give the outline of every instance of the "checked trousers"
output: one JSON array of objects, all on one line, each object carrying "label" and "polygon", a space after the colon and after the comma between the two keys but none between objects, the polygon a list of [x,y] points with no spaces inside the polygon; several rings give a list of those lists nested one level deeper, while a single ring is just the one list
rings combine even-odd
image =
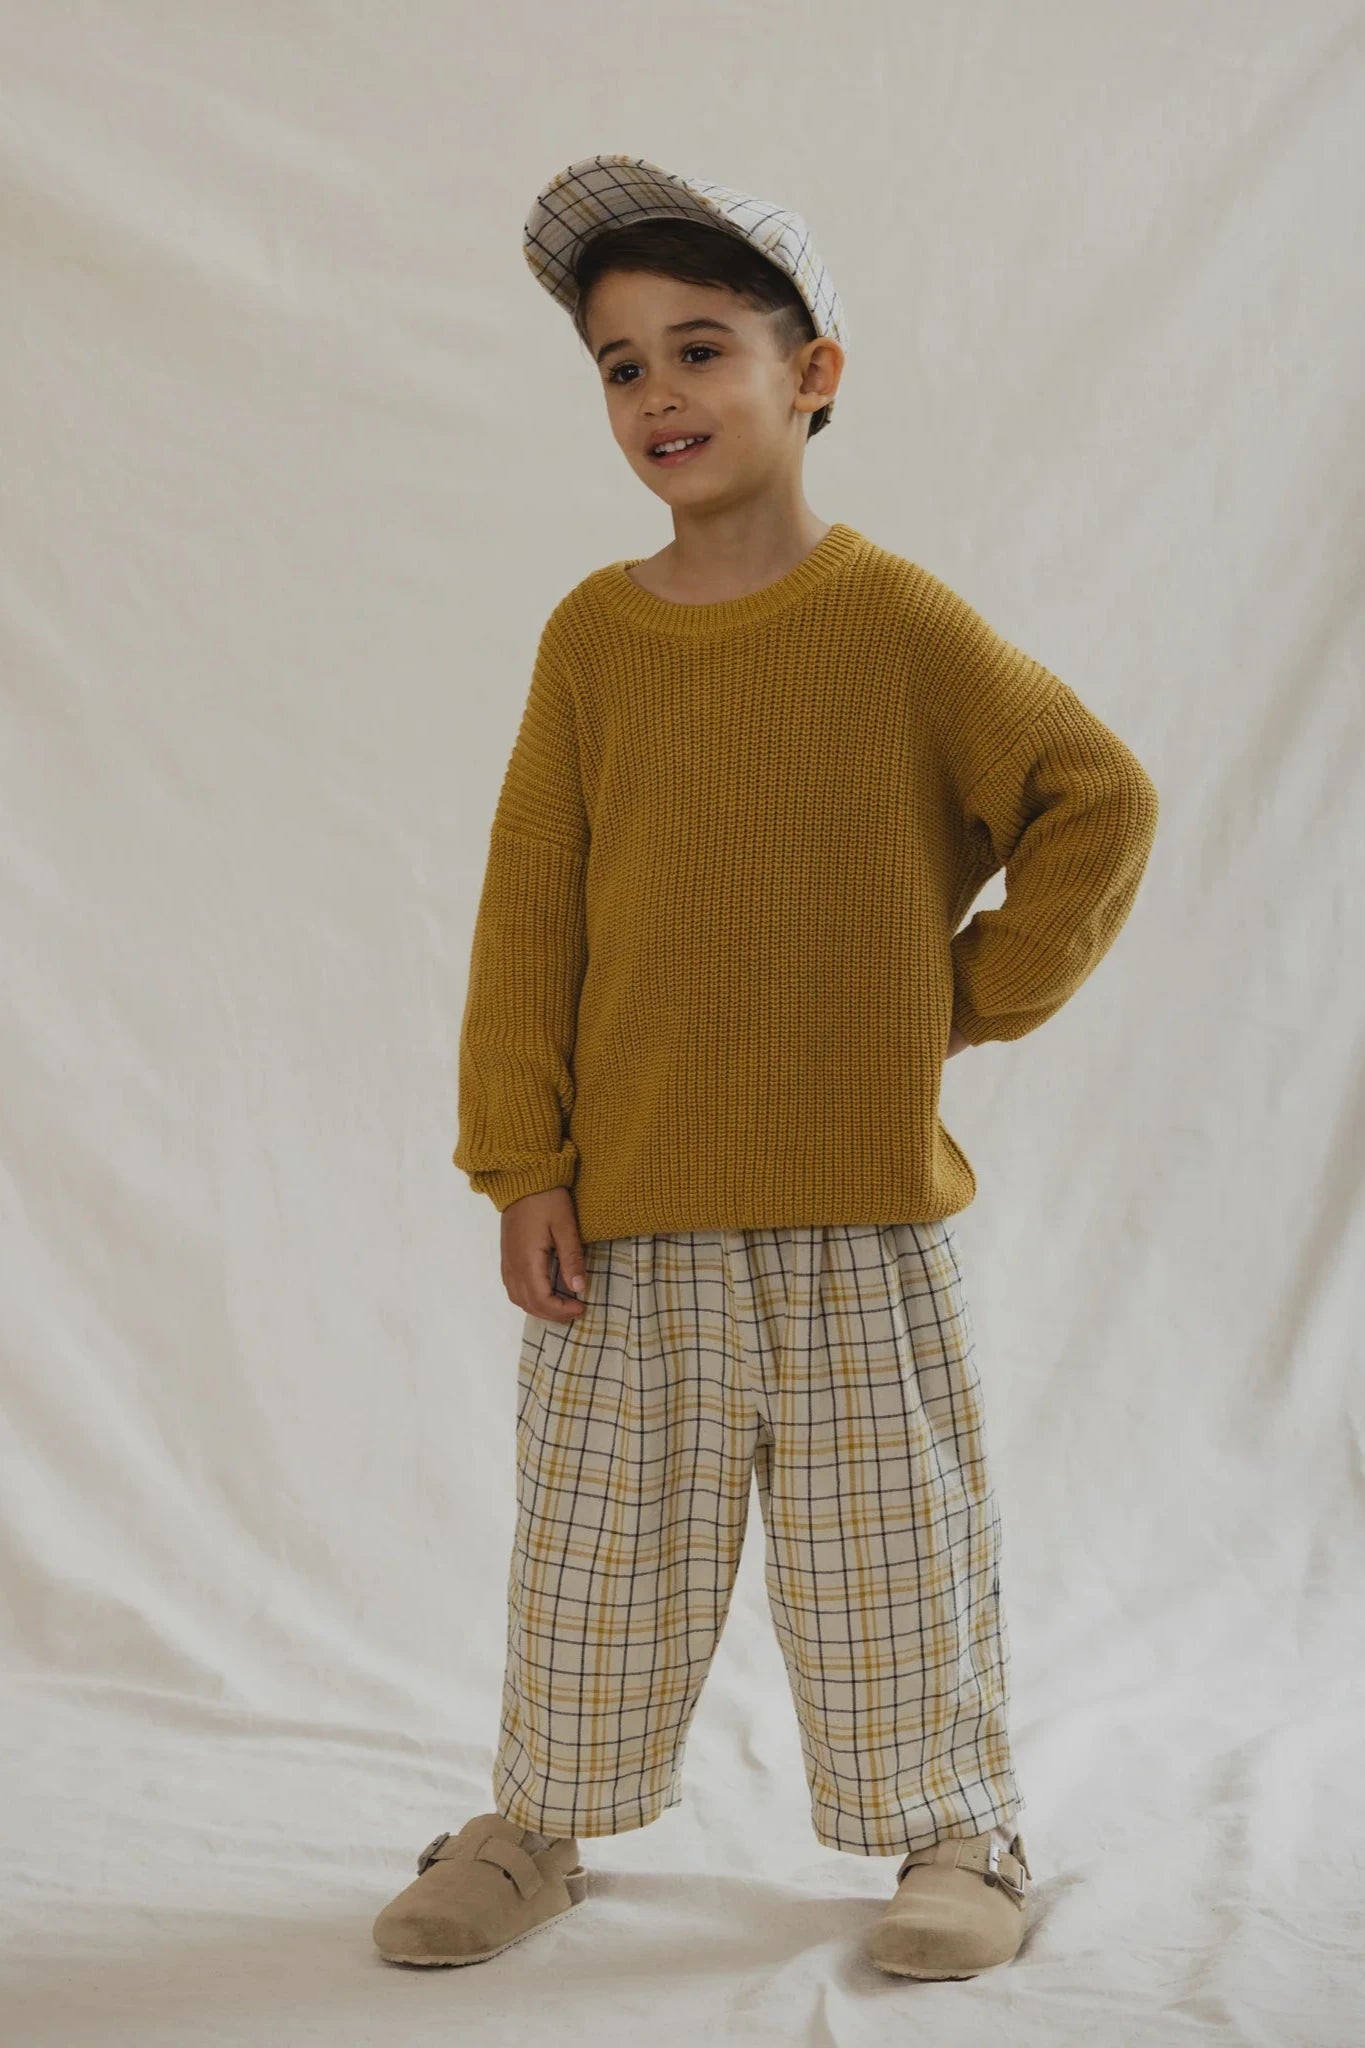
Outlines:
[{"label": "checked trousers", "polygon": [[586,1310],[564,1325],[527,1314],[520,1350],[516,1431],[517,1516],[509,1569],[507,1654],[492,1790],[499,1812],[542,1835],[596,1837],[641,1827],[681,1801],[685,1739],[730,1603],[756,1479],[764,1528],[766,1594],[797,1714],[815,1836],[829,1848],[882,1856],[988,1830],[1021,1812],[1007,1732],[1009,1645],[1000,1594],[1001,1524],[987,1469],[982,1396],[955,1232],[950,1221],[699,1230],[588,1242]]}]

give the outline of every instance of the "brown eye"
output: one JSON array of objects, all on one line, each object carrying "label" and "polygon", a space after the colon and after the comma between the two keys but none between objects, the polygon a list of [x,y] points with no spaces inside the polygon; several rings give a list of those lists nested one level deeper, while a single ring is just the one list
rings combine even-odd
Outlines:
[{"label": "brown eye", "polygon": [[[696,343],[686,345],[682,353],[685,357],[700,349],[706,357],[717,355],[721,352],[707,344]],[[618,382],[618,372],[623,369],[639,367],[627,362],[616,364],[608,374],[606,381],[610,383]]]}]

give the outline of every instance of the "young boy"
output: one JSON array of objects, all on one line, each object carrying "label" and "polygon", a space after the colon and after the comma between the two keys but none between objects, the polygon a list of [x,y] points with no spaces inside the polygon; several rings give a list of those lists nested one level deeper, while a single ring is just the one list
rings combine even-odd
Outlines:
[{"label": "young boy", "polygon": [[[575,163],[544,187],[526,221],[525,251],[539,281],[570,313],[601,380],[611,431],[635,474],[671,509],[674,540],[653,557],[617,560],[579,581],[548,618],[493,822],[461,1037],[458,1165],[501,1212],[502,1281],[526,1315],[518,1370],[516,1532],[508,1581],[508,1646],[492,1810],[433,1840],[373,1931],[386,1958],[434,1964],[483,1960],[586,1897],[577,1839],[644,1826],[680,1801],[683,1743],[730,1601],[755,1474],[767,1535],[766,1584],[798,1718],[816,1836],[831,1848],[903,1859],[865,1952],[887,1971],[965,1978],[1018,1952],[1029,1884],[1006,1721],[1009,1648],[1000,1596],[1000,1521],[986,1467],[981,1390],[952,1217],[975,1197],[974,1170],[937,1115],[943,1062],[965,1047],[1018,1039],[1052,1017],[1106,953],[1133,904],[1156,828],[1157,794],[1140,762],[1055,674],[1005,640],[930,571],[809,510],[802,485],[806,441],[830,423],[846,353],[841,304],[802,220],[786,210],[625,156]],[[960,923],[988,876],[1005,869],[1006,902]]]}]

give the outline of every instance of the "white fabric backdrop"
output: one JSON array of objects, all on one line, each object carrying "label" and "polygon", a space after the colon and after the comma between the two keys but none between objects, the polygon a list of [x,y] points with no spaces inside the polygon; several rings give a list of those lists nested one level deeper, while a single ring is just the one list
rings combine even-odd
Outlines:
[{"label": "white fabric backdrop", "polygon": [[[921,2020],[935,2042],[1341,2044],[1359,2037],[1362,1984],[1362,1177],[1361,261],[1362,11],[1339,0],[1263,0],[638,7],[10,5],[4,21],[4,1252],[4,2039],[15,2045],[523,2042],[552,2017],[557,2040],[870,2043]],[[588,569],[668,539],[667,515],[625,468],[573,329],[523,266],[520,221],[544,177],[595,149],[624,149],[786,202],[807,213],[851,320],[838,420],[807,457],[809,503],[926,564],[1068,680],[1149,766],[1164,810],[1144,893],[1112,956],[1039,1034],[951,1061],[944,1109],[982,1184],[960,1221],[1004,1530],[1016,1759],[1036,1880],[1029,1937],[1014,1965],[964,1984],[899,1984],[857,1958],[895,1865],[826,1851],[810,1832],[793,1708],[765,1606],[756,1501],[739,1589],[688,1747],[686,1805],[647,1830],[586,1845],[594,1904],[483,1967],[423,1974],[382,1963],[369,1924],[432,1834],[486,1808],[501,1673],[518,1312],[500,1289],[497,1216],[452,1167],[458,1026],[488,826],[544,616]]]}]

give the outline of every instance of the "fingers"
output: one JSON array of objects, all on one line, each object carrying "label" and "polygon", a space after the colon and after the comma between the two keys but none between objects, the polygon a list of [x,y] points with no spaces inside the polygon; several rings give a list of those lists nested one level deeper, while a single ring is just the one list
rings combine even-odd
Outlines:
[{"label": "fingers", "polygon": [[566,1190],[557,1189],[510,1204],[503,1217],[503,1282],[510,1299],[532,1316],[557,1323],[573,1322],[585,1311],[588,1275],[571,1199]]},{"label": "fingers", "polygon": [[556,1263],[564,1286],[581,1299],[586,1296],[587,1278],[583,1249],[573,1222],[566,1220],[552,1225]]},{"label": "fingers", "polygon": [[582,1315],[584,1308],[582,1301],[562,1293],[556,1285],[557,1272],[552,1271],[553,1252],[547,1247],[534,1253],[521,1284],[509,1286],[509,1292],[516,1303],[531,1314],[544,1320],[562,1323],[570,1322]]},{"label": "fingers", "polygon": [[507,1291],[514,1302],[535,1317],[558,1323],[569,1323],[581,1317],[585,1309],[585,1301],[570,1294],[564,1288],[554,1245],[532,1246],[520,1272],[507,1277]]}]

